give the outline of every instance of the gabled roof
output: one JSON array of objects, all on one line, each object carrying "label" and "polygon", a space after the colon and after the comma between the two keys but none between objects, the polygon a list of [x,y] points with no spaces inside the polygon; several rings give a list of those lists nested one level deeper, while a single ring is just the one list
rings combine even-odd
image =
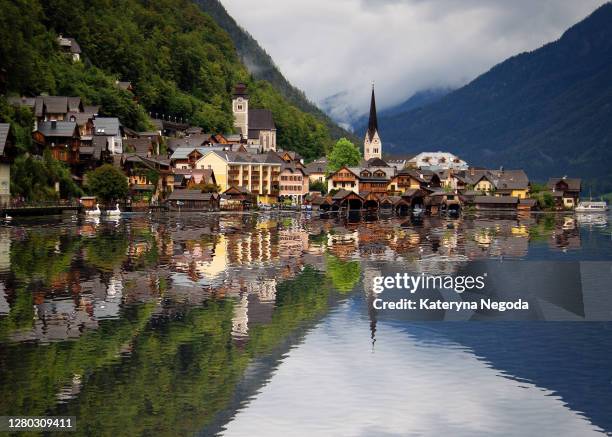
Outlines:
[{"label": "gabled roof", "polygon": [[568,190],[573,191],[581,191],[581,179],[577,178],[569,178],[563,177],[565,178],[550,178],[547,183],[547,187],[552,190],[559,182],[564,181],[568,186]]},{"label": "gabled roof", "polygon": [[248,118],[248,125],[249,131],[254,130],[275,130],[276,128],[273,119],[272,111],[268,109],[249,109]]},{"label": "gabled roof", "polygon": [[523,190],[528,188],[529,184],[529,180],[526,174],[523,170],[504,170],[502,171],[494,171],[492,172],[495,178],[494,182],[496,189],[501,190],[507,189],[508,190]]},{"label": "gabled roof", "polygon": [[352,173],[355,177],[359,177],[359,172],[360,168],[358,167],[351,167],[343,166],[334,172],[330,173],[330,177],[336,174],[342,170],[347,170]]},{"label": "gabled roof", "polygon": [[306,165],[306,170],[309,174],[318,173],[324,173],[326,172],[327,164],[327,160],[326,158],[322,158],[320,159],[312,162]]},{"label": "gabled roof", "polygon": [[85,125],[89,120],[93,120],[95,114],[91,113],[81,112],[71,112],[73,111],[66,113],[66,121],[74,121],[80,126]]},{"label": "gabled roof", "polygon": [[518,197],[504,196],[475,196],[473,202],[476,204],[518,204]]},{"label": "gabled roof", "polygon": [[367,167],[389,167],[389,164],[380,158],[378,158],[374,157],[364,162],[364,166]]},{"label": "gabled roof", "polygon": [[151,140],[147,138],[130,138],[126,140],[127,146],[131,146],[137,154],[138,153],[142,154],[146,154],[152,150],[153,146]]},{"label": "gabled roof", "polygon": [[80,97],[69,97],[67,98],[68,110],[70,112],[78,112],[81,110],[82,106]]},{"label": "gabled roof", "polygon": [[174,189],[168,198],[168,200],[191,201],[210,201],[216,199],[219,195],[216,193],[203,193],[199,190],[195,189]]},{"label": "gabled roof", "polygon": [[38,127],[37,131],[41,133],[44,137],[69,137],[78,136],[77,127],[76,122],[71,122],[59,121],[55,122],[51,121],[38,123]]},{"label": "gabled roof", "polygon": [[98,135],[111,136],[120,135],[120,123],[118,118],[114,117],[98,117],[94,119],[94,135]]},{"label": "gabled roof", "polygon": [[83,112],[90,113],[97,115],[99,112],[99,105],[83,105]]},{"label": "gabled roof", "polygon": [[53,114],[58,113],[65,114],[68,110],[68,97],[60,96],[45,96],[41,97],[44,108],[46,113],[51,113]]},{"label": "gabled roof", "polygon": [[332,199],[335,201],[343,200],[345,198],[350,195],[354,195],[359,197],[362,198],[362,196],[361,195],[349,190],[342,189],[337,192],[337,193],[333,195]]}]

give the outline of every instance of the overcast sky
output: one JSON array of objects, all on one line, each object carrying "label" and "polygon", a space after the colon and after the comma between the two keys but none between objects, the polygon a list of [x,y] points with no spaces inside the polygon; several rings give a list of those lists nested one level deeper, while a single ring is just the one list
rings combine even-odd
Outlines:
[{"label": "overcast sky", "polygon": [[375,80],[378,109],[400,103],[417,91],[430,88],[463,85],[506,58],[520,52],[532,50],[560,37],[564,30],[585,17],[605,1],[598,0],[259,0],[221,0],[228,11],[242,27],[248,30],[271,56],[289,81],[304,91],[310,99],[320,106],[332,106],[334,118],[344,121],[368,109],[370,84]]}]

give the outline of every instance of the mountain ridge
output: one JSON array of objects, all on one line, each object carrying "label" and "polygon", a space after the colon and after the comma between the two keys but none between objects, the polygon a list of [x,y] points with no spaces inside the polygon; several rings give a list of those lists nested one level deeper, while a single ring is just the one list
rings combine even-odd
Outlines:
[{"label": "mountain ridge", "polygon": [[430,149],[448,149],[475,165],[523,167],[534,180],[543,180],[551,176],[573,175],[585,178],[585,186],[596,192],[612,192],[612,178],[607,164],[612,157],[612,129],[609,122],[612,116],[612,42],[612,3],[606,3],[583,20],[567,29],[559,39],[532,51],[520,53],[498,64],[463,87],[426,106],[382,120],[386,128],[380,131],[383,141],[392,144],[390,153],[409,153]]}]

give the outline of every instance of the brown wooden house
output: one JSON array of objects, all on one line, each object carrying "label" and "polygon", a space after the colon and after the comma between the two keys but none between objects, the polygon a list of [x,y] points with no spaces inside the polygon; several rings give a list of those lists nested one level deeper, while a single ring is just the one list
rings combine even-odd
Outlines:
[{"label": "brown wooden house", "polygon": [[79,163],[80,159],[79,149],[81,145],[79,128],[76,122],[72,121],[48,121],[38,123],[38,128],[33,134],[34,141],[42,150],[49,149],[55,159],[65,162],[72,165]]}]

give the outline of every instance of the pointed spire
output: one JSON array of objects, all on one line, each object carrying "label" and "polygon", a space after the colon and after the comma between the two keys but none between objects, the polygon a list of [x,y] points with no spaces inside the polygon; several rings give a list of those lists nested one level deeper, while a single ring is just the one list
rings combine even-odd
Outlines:
[{"label": "pointed spire", "polygon": [[374,82],[372,82],[372,89],[370,109],[369,119],[368,126],[368,136],[370,140],[371,140],[378,129],[377,122],[377,116],[375,100],[374,86]]}]

